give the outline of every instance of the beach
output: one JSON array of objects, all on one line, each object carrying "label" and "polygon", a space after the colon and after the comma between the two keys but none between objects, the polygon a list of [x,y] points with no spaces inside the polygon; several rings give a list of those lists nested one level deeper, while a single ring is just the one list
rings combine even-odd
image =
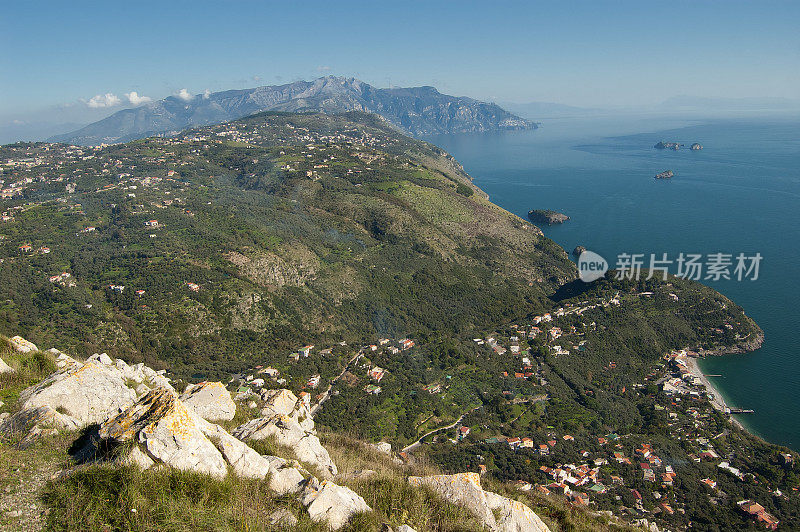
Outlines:
[{"label": "beach", "polygon": [[730,415],[729,411],[730,407],[708,377],[705,376],[699,366],[696,357],[686,357],[686,366],[693,375],[698,378],[703,385],[709,397],[709,400],[713,407],[722,413],[728,415],[730,421],[738,427],[749,432],[740,421]]}]

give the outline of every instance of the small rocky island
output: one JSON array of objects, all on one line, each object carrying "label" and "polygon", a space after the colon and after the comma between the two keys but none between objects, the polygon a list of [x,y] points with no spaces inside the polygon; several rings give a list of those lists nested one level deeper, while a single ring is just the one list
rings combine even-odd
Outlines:
[{"label": "small rocky island", "polygon": [[536,209],[529,211],[528,216],[529,220],[534,223],[544,223],[551,225],[561,224],[570,219],[567,215],[549,209],[543,210],[539,209]]},{"label": "small rocky island", "polygon": [[676,142],[669,142],[659,141],[653,148],[660,149],[671,149],[677,151],[681,147],[686,145]]},{"label": "small rocky island", "polygon": [[573,256],[578,257],[585,251],[588,250],[583,246],[578,245],[574,248],[572,252]]},{"label": "small rocky island", "polygon": [[[659,149],[670,149],[676,151],[678,151],[681,147],[685,147],[686,145],[682,143],[673,141],[660,141],[654,145],[654,148]],[[703,150],[703,146],[699,143],[695,142],[690,145],[690,150],[695,151]]]},{"label": "small rocky island", "polygon": [[675,173],[671,170],[667,170],[662,172],[655,175],[654,178],[657,179],[669,179],[673,177]]}]

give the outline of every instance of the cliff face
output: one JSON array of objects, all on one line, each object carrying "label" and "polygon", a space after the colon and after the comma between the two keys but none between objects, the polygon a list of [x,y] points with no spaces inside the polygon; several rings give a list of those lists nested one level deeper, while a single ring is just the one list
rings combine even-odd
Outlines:
[{"label": "cliff face", "polygon": [[456,97],[442,94],[432,87],[398,88],[380,89],[353,78],[324,77],[311,82],[299,81],[290,84],[196,95],[188,100],[174,96],[136,108],[122,110],[106,118],[73,132],[53,137],[51,141],[85,145],[122,142],[159,134],[167,134],[195,126],[210,125],[232,120],[267,110],[292,112],[314,110],[331,114],[349,111],[361,111],[379,114],[396,127],[415,136],[438,134],[526,129],[537,128],[535,124],[510,113],[496,105],[464,97]]}]

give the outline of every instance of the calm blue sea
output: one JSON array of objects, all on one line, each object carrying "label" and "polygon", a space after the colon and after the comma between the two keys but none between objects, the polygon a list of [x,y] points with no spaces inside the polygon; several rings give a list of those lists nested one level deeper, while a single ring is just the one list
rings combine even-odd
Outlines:
[{"label": "calm blue sea", "polygon": [[[771,441],[800,450],[800,348],[798,344],[800,313],[800,119],[689,120],[659,117],[601,117],[545,120],[541,129],[528,132],[433,137],[429,140],[451,152],[496,203],[526,219],[529,209],[554,209],[572,217],[566,224],[544,229],[546,234],[569,251],[579,244],[603,255],[613,266],[619,253],[667,253],[670,259],[681,253],[759,253],[763,256],[758,281],[704,281],[743,306],[765,331],[766,339],[762,349],[751,353],[708,359],[701,364],[706,373],[724,375],[714,381],[730,405],[755,409],[755,414],[738,417],[752,431]],[[658,140],[702,143],[704,150],[697,152],[653,149]],[[669,168],[677,174],[670,180],[654,180],[653,175]]]}]

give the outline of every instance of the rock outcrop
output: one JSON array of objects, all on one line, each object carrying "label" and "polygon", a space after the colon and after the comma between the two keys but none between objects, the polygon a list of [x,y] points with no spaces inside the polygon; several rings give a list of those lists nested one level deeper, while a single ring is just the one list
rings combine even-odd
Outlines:
[{"label": "rock outcrop", "polygon": [[542,532],[550,530],[531,509],[522,503],[491,492],[484,491],[480,485],[480,475],[476,473],[461,473],[453,475],[438,475],[422,477],[409,477],[409,483],[416,486],[426,486],[432,489],[445,499],[465,507],[478,517],[489,530],[504,532],[525,532],[529,531]]},{"label": "rock outcrop", "polygon": [[529,211],[528,216],[529,220],[534,223],[544,223],[550,225],[562,224],[570,219],[568,215],[551,210],[534,209],[534,210]]},{"label": "rock outcrop", "polygon": [[15,336],[11,338],[10,337],[9,342],[12,348],[21,353],[25,353],[34,352],[39,350],[37,346],[31,342],[25,339],[20,336]]},{"label": "rock outcrop", "polygon": [[83,364],[71,364],[56,372],[40,383],[23,391],[20,395],[21,410],[26,410],[46,406],[71,416],[83,424],[99,423],[131,405],[136,399],[136,393],[126,386],[125,380],[120,372],[114,368],[96,361],[88,361]]},{"label": "rock outcrop", "polygon": [[233,420],[236,410],[236,405],[232,398],[230,393],[221,382],[201,382],[201,383],[188,385],[180,398],[184,405],[191,409],[192,411],[202,418],[209,421],[226,420]]},{"label": "rock outcrop", "polygon": [[244,441],[251,439],[258,440],[274,437],[277,443],[292,449],[297,459],[317,469],[320,475],[331,480],[338,473],[338,469],[327,451],[321,444],[317,436],[310,431],[304,429],[294,420],[290,417],[285,415],[273,415],[273,416],[254,419],[240,426],[233,430],[233,435]]},{"label": "rock outcrop", "polygon": [[382,453],[386,454],[391,455],[392,449],[391,444],[387,442],[377,442],[379,443],[369,444],[370,447]]},{"label": "rock outcrop", "polygon": [[76,365],[80,364],[80,363],[68,355],[54,348],[52,348],[47,350],[54,358],[58,369],[63,369],[69,366]]},{"label": "rock outcrop", "polygon": [[219,426],[202,419],[168,390],[160,388],[151,391],[125,411],[103,423],[98,433],[100,441],[93,444],[98,448],[107,448],[129,443],[126,454],[120,458],[124,463],[133,464],[145,469],[162,464],[180,469],[204,473],[220,478],[226,476],[229,466],[238,477],[264,479],[269,475],[271,488],[280,495],[300,492],[306,479],[301,469],[281,458],[270,456],[263,456]]},{"label": "rock outcrop", "polygon": [[270,488],[279,495],[284,495],[290,493],[296,493],[301,490],[306,480],[300,467],[280,457],[265,455],[264,458],[268,461],[270,474],[269,483]]},{"label": "rock outcrop", "polygon": [[14,371],[1,357],[0,359],[0,374],[5,373],[10,373]]},{"label": "rock outcrop", "polygon": [[583,246],[578,245],[574,248],[572,252],[573,256],[578,257],[584,252],[588,250]]},{"label": "rock outcrop", "polygon": [[173,393],[163,388],[158,388],[150,392],[124,411],[104,422],[99,431],[99,437],[106,444],[117,445],[129,442],[134,444],[131,448],[145,455],[155,464],[162,463],[183,470],[195,471],[221,478],[227,475],[227,464],[221,453],[202,431],[201,427],[205,422],[190,412]]},{"label": "rock outcrop", "polygon": [[261,411],[262,417],[271,418],[278,416],[286,416],[298,424],[302,429],[313,433],[315,432],[313,419],[310,407],[309,394],[305,394],[301,400],[290,390],[285,389],[277,390],[265,390],[260,394],[265,404]]},{"label": "rock outcrop", "polygon": [[301,497],[302,504],[306,506],[311,519],[318,522],[326,521],[332,530],[336,530],[344,526],[353,515],[372,511],[362,497],[349,488],[341,486],[329,481],[324,481],[317,485],[308,485]]},{"label": "rock outcrop", "polygon": [[50,430],[76,430],[82,425],[79,421],[67,415],[62,414],[46,405],[19,411],[4,420],[0,425],[0,436],[7,438],[22,436],[22,441],[29,441],[37,436]]},{"label": "rock outcrop", "polygon": [[666,170],[655,175],[654,178],[657,179],[669,179],[673,177],[675,173],[671,170]]}]

